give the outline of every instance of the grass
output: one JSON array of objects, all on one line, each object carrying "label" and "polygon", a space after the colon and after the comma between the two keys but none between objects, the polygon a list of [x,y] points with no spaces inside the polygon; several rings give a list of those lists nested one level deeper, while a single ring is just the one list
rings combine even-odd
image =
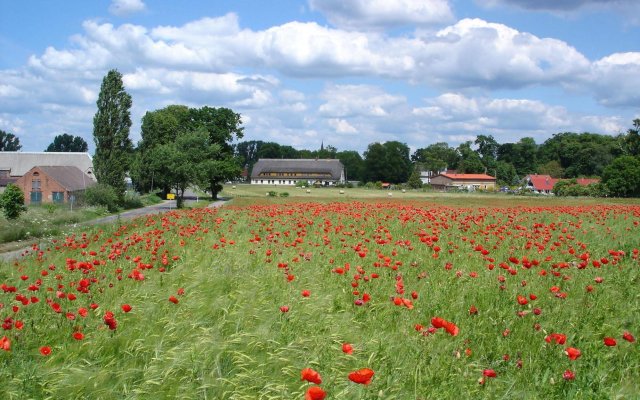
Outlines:
[{"label": "grass", "polygon": [[[1,398],[63,398],[302,399],[308,384],[299,378],[302,368],[313,368],[321,374],[329,399],[515,398],[632,398],[640,392],[640,349],[620,337],[625,330],[640,336],[639,264],[638,260],[640,209],[636,204],[581,204],[578,199],[518,199],[487,195],[400,199],[400,193],[367,198],[367,192],[348,192],[364,200],[333,199],[329,190],[309,201],[305,194],[288,188],[291,198],[270,197],[240,187],[225,189],[223,196],[234,196],[231,205],[216,210],[194,209],[141,218],[118,225],[89,228],[11,263],[0,264],[1,304],[0,317],[12,327],[3,333],[11,342],[11,352],[0,350]],[[426,330],[436,315],[458,325],[459,336]],[[349,372],[366,367],[376,371],[370,386],[348,381]],[[568,335],[564,346],[546,343],[544,338],[553,331]],[[102,319],[111,310],[118,323],[116,330],[109,330]],[[572,362],[563,352],[569,346],[580,349],[583,356]],[[495,369],[497,376],[479,384],[484,369]],[[393,296],[411,301],[413,308],[393,305]],[[344,342],[352,343],[355,352],[349,356],[340,350]],[[517,304],[516,296],[537,295],[525,305]],[[605,336],[616,337],[617,347],[603,346]],[[41,345],[52,348],[49,357],[38,354]],[[575,373],[575,380],[562,379],[567,368]],[[83,278],[90,283],[85,294],[79,291]],[[16,295],[39,298],[24,304]],[[86,336],[81,342],[71,337],[78,330]],[[587,254],[587,267],[579,268],[582,254]],[[129,314],[121,310],[123,303],[133,306]],[[372,300],[357,305],[366,292]],[[478,315],[469,315],[471,304],[478,308]],[[60,304],[62,313],[54,312],[52,303]],[[79,308],[89,309],[86,318],[80,315]],[[550,290],[556,285],[565,299]],[[22,330],[15,327],[16,320],[24,323]]]}]

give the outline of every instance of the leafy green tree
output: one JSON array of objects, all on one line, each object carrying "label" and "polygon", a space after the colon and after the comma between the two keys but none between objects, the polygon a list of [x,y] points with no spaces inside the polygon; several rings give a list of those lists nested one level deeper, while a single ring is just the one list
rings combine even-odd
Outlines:
[{"label": "leafy green tree", "polygon": [[409,178],[407,182],[408,186],[413,189],[419,189],[423,187],[423,183],[420,177],[420,171],[418,168],[414,168],[414,169]]},{"label": "leafy green tree", "polygon": [[629,129],[626,135],[622,136],[621,141],[622,147],[625,154],[637,157],[640,156],[640,119],[633,119],[633,128]]},{"label": "leafy green tree", "polygon": [[85,190],[83,197],[85,203],[91,206],[100,206],[105,208],[112,213],[119,210],[117,194],[112,186],[105,184],[99,184],[90,187]]},{"label": "leafy green tree", "polygon": [[0,151],[19,151],[22,147],[20,143],[19,138],[13,134],[0,129]]},{"label": "leafy green tree", "polygon": [[428,146],[424,148],[417,149],[411,156],[411,160],[420,164],[421,168],[426,171],[430,171],[435,174],[445,169],[456,169],[461,159],[460,155],[456,149],[448,146],[448,143],[440,142]]},{"label": "leafy green tree", "polygon": [[604,170],[602,177],[602,182],[613,196],[628,197],[635,197],[640,196],[640,160],[632,156],[622,156],[617,158],[608,166]]},{"label": "leafy green tree", "polygon": [[97,102],[97,110],[93,122],[94,126],[93,135],[96,148],[93,160],[95,175],[99,183],[107,184],[115,189],[119,201],[123,200],[126,187],[125,177],[129,169],[130,160],[133,149],[132,143],[129,137],[129,131],[131,126],[130,109],[132,105],[131,96],[125,91],[121,74],[116,70],[110,70],[103,80]]},{"label": "leafy green tree", "polygon": [[499,146],[498,142],[494,139],[492,135],[478,135],[474,143],[478,147],[477,152],[484,166],[488,169],[494,169],[497,157],[497,153]]},{"label": "leafy green tree", "polygon": [[494,171],[488,171],[494,173],[497,181],[498,185],[509,185],[507,186],[516,185],[520,182],[516,171],[512,164],[502,161],[497,161]]},{"label": "leafy green tree", "polygon": [[24,195],[20,188],[12,183],[7,186],[2,194],[0,194],[0,207],[3,211],[3,213],[7,219],[12,220],[17,219],[22,212],[26,211],[26,207],[24,205]]},{"label": "leafy green tree", "polygon": [[365,177],[369,182],[380,181],[394,183],[402,183],[407,181],[412,169],[412,165],[409,154],[410,150],[406,144],[395,141],[390,141],[383,144],[377,143],[370,144],[364,154]]},{"label": "leafy green tree", "polygon": [[345,178],[349,181],[362,181],[365,179],[363,175],[364,167],[364,161],[361,156],[357,151],[343,151],[336,153],[336,158],[343,164],[345,171]]},{"label": "leafy green tree", "polygon": [[459,145],[458,149],[461,159],[458,165],[459,172],[466,173],[484,173],[487,169],[483,163],[478,153],[471,149],[471,142],[469,141]]},{"label": "leafy green tree", "polygon": [[45,150],[45,152],[88,152],[88,144],[83,138],[79,136],[75,136],[65,133],[56,136],[53,141]]},{"label": "leafy green tree", "polygon": [[537,172],[542,175],[548,175],[554,178],[561,178],[564,174],[564,170],[560,164],[559,160],[551,160],[539,166]]},{"label": "leafy green tree", "polygon": [[523,176],[535,172],[538,164],[538,147],[533,138],[529,137],[521,138],[517,143],[508,143],[502,144],[498,147],[497,156],[497,160],[512,164],[515,168],[519,176]]},{"label": "leafy green tree", "polygon": [[606,166],[610,164],[615,158],[623,154],[623,151],[620,146],[619,139],[609,135],[605,135],[590,133],[579,133],[565,132],[554,135],[552,138],[547,139],[539,148],[539,155],[540,163],[544,164],[554,161],[559,162],[560,166],[563,170],[563,176],[569,178],[584,176],[600,176]]}]

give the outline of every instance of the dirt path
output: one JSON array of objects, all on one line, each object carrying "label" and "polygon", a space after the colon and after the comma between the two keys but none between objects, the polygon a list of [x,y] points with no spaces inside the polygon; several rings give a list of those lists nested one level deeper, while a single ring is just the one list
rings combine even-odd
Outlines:
[{"label": "dirt path", "polygon": [[[169,211],[175,209],[175,201],[170,200],[166,200],[161,203],[152,205],[138,209],[130,210],[117,214],[88,221],[77,225],[89,225],[106,224],[121,220],[129,220],[140,216],[147,215],[157,214]],[[9,261],[19,257],[27,252],[31,250],[31,246],[25,247],[24,243],[16,250],[12,250],[0,253],[0,260]],[[210,208],[216,208],[225,204],[228,200],[218,200],[211,203],[206,207]],[[33,239],[32,242],[39,242],[41,239]],[[189,200],[185,200],[185,206],[189,205]]]}]

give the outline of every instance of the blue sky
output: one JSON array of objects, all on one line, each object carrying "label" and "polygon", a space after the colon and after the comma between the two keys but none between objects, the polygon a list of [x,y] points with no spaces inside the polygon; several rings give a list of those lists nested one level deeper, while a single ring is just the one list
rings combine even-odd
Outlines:
[{"label": "blue sky", "polygon": [[591,132],[614,135],[627,130],[640,115],[640,4],[635,0],[355,0],[206,1],[114,0],[19,1],[0,0],[0,129],[18,135],[25,151],[41,151],[61,132],[84,137],[93,151],[92,121],[101,80],[110,69],[118,69],[133,100],[131,137],[135,143],[140,139],[140,120],[145,113],[170,105],[229,107],[243,116],[246,140],[274,141],[301,149],[317,149],[322,141],[343,150],[364,151],[369,143],[399,140],[414,150],[442,140],[454,146],[479,134],[492,134],[501,144],[529,136],[541,143],[557,132]]}]

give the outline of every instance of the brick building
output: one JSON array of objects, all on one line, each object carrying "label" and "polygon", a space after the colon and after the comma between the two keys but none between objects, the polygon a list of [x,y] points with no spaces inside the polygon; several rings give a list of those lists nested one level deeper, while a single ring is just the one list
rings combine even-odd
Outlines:
[{"label": "brick building", "polygon": [[96,184],[92,178],[76,167],[72,166],[35,166],[28,171],[22,176],[16,180],[15,184],[21,189],[25,196],[25,204],[58,203],[66,203],[72,200],[75,195]]}]

